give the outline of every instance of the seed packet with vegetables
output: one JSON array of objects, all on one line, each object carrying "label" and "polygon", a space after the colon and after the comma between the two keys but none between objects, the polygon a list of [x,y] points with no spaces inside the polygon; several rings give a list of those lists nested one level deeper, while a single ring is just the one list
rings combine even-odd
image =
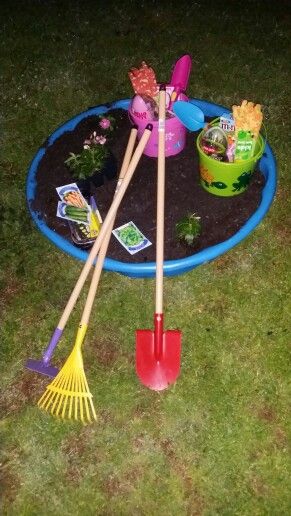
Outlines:
[{"label": "seed packet with vegetables", "polygon": [[125,249],[132,255],[153,244],[146,238],[132,221],[131,221],[113,230],[113,234]]},{"label": "seed packet with vegetables", "polygon": [[76,183],[73,183],[59,187],[55,188],[61,200],[65,202],[69,205],[71,205],[80,208],[85,208],[89,206],[80,191]]},{"label": "seed packet with vegetables", "polygon": [[102,220],[101,216],[96,204],[95,199],[91,195],[90,200],[91,213],[90,224],[88,225],[82,222],[76,222],[68,221],[71,234],[71,238],[75,245],[85,249],[92,246],[100,231]]},{"label": "seed packet with vegetables", "polygon": [[88,225],[90,224],[91,212],[91,208],[87,205],[84,207],[78,207],[68,204],[65,202],[59,201],[57,207],[57,216],[64,219],[69,220],[76,222],[81,222]]}]

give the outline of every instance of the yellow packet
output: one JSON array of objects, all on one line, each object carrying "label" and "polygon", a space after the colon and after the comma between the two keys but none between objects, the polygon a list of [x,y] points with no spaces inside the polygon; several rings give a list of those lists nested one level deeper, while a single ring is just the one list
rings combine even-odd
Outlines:
[{"label": "yellow packet", "polygon": [[90,233],[90,237],[95,238],[97,237],[99,233],[101,228],[102,222],[101,216],[99,211],[97,208],[95,200],[93,196],[91,196],[90,201],[91,212],[90,219],[89,229]]}]

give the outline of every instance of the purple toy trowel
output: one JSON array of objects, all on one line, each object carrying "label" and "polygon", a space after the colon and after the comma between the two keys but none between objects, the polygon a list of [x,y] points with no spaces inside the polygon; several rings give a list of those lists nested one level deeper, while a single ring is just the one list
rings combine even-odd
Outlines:
[{"label": "purple toy trowel", "polygon": [[175,63],[170,82],[170,86],[174,87],[171,97],[169,108],[171,108],[172,103],[175,102],[181,92],[185,92],[187,87],[192,66],[192,60],[190,54],[185,54],[178,59]]}]

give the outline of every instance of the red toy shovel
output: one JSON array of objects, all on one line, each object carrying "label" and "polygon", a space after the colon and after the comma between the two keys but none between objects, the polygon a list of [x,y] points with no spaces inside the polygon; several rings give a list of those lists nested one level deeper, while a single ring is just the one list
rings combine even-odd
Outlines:
[{"label": "red toy shovel", "polygon": [[178,330],[170,330],[164,331],[163,326],[163,265],[164,243],[164,207],[165,185],[165,109],[166,97],[165,86],[161,84],[159,99],[159,117],[158,166],[157,207],[156,281],[156,308],[154,318],[154,331],[150,330],[136,330],[136,371],[141,383],[153,390],[163,390],[176,381],[180,371],[181,339],[181,332]]}]

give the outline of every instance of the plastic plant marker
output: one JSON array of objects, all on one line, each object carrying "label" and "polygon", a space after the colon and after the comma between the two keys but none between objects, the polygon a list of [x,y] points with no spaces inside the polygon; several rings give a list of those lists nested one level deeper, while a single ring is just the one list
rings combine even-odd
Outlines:
[{"label": "plastic plant marker", "polygon": [[187,129],[191,131],[197,131],[205,127],[205,120],[203,111],[197,106],[185,101],[178,101],[173,104],[173,109],[174,113]]},{"label": "plastic plant marker", "polygon": [[136,330],[136,371],[141,383],[153,390],[163,390],[176,381],[180,371],[181,339],[181,332],[178,330],[172,330],[164,331],[163,324],[163,265],[164,243],[164,204],[165,182],[165,105],[166,99],[165,86],[160,86],[159,113],[159,127],[158,160],[157,215],[156,274],[156,292],[154,322],[154,331],[148,330]]},{"label": "plastic plant marker", "polygon": [[[100,248],[99,256],[96,265],[99,269],[100,276],[103,265],[112,230],[114,223],[115,215],[114,213],[112,221],[109,225],[103,243],[100,239],[100,233],[89,254],[86,262],[83,268],[79,278],[73,290],[58,324],[44,353],[41,360],[29,359],[25,365],[28,369],[48,376],[54,378],[58,372],[58,369],[50,364],[51,357],[61,337],[71,313],[83,287],[95,259]],[[131,130],[118,181],[115,192],[116,196],[128,169],[137,135],[137,129],[135,125]],[[134,159],[134,167],[131,167],[134,171],[140,158],[146,141],[147,143],[151,131],[148,131],[149,135],[146,135],[141,144],[137,147],[133,157]]]}]

